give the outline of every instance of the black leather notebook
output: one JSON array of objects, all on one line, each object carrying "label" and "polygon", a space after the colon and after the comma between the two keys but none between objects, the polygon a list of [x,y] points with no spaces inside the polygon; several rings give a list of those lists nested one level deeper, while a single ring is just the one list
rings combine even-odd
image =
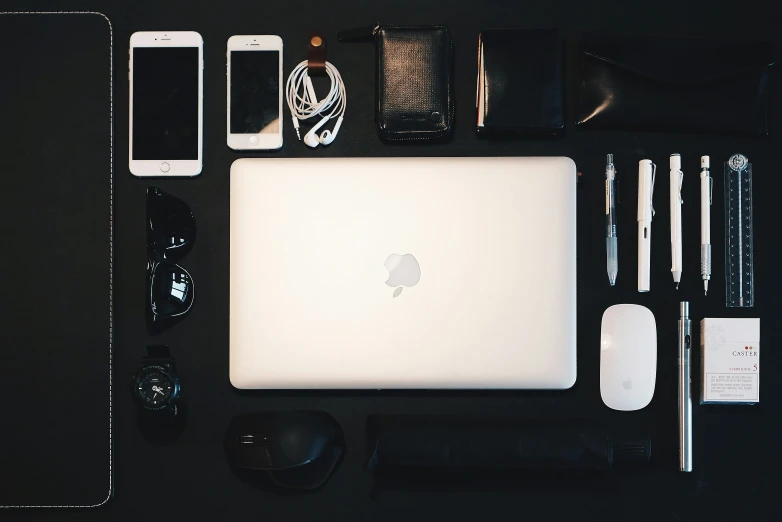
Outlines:
[{"label": "black leather notebook", "polygon": [[112,342],[112,28],[107,18],[97,13],[0,13],[0,217],[3,245],[0,256],[0,322],[0,507],[83,507],[104,504],[112,495],[111,379]]}]

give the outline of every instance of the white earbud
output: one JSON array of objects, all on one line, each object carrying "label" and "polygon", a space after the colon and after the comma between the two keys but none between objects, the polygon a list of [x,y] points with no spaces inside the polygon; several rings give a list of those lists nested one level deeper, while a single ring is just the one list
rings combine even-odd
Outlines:
[{"label": "white earbud", "polygon": [[320,128],[328,122],[330,118],[328,116],[324,118],[309,131],[305,136],[303,140],[306,145],[312,148],[316,148],[319,144],[320,140],[316,133]]},{"label": "white earbud", "polygon": [[325,130],[321,135],[319,140],[321,144],[325,146],[329,145],[333,142],[337,135],[344,117],[340,116],[337,120],[337,122],[333,130]]},{"label": "white earbud", "polygon": [[[291,114],[294,129],[300,139],[299,121],[311,122],[318,118],[322,118],[314,127],[307,132],[302,141],[310,148],[315,148],[321,144],[328,147],[336,138],[342,122],[346,107],[346,92],[344,84],[338,70],[329,62],[325,62],[325,69],[331,83],[328,93],[322,100],[318,101],[308,73],[308,61],[304,60],[297,65],[288,77],[285,88],[287,101]],[[330,130],[324,130],[320,135],[316,134],[329,120],[338,118],[334,128]]]}]

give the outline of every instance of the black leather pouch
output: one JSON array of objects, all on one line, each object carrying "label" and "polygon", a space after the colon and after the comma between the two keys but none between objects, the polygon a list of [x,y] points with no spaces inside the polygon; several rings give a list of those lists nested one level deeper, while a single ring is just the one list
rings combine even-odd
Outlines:
[{"label": "black leather pouch", "polygon": [[[450,136],[454,118],[453,42],[446,26],[377,26],[370,30],[376,45],[376,99],[375,120],[379,136],[385,140],[401,141],[414,140],[440,140]],[[346,31],[339,34],[339,41],[367,40],[355,31]]]},{"label": "black leather pouch", "polygon": [[366,465],[368,470],[380,472],[408,470],[407,479],[424,470],[458,471],[583,470],[607,470],[616,465],[647,465],[651,454],[651,438],[645,435],[626,438],[611,436],[598,424],[592,421],[576,419],[560,420],[507,418],[482,415],[370,415],[367,420],[367,443],[370,452]]},{"label": "black leather pouch", "polygon": [[770,94],[769,71],[774,62],[774,52],[770,44],[759,42],[734,42],[714,40],[663,40],[620,38],[589,34],[582,38],[577,124],[585,127],[627,130],[689,131],[763,136],[768,134]]},{"label": "black leather pouch", "polygon": [[477,119],[477,132],[482,133],[517,133],[539,135],[559,135],[564,129],[563,52],[562,41],[558,31],[550,29],[494,29],[482,31],[479,36]]}]

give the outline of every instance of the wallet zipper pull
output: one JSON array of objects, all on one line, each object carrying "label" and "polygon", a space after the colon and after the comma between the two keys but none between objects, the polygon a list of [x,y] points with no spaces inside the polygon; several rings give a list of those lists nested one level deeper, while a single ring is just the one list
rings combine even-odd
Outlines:
[{"label": "wallet zipper pull", "polygon": [[337,36],[339,42],[372,42],[380,29],[380,24],[376,22],[375,26],[370,26],[340,31]]}]

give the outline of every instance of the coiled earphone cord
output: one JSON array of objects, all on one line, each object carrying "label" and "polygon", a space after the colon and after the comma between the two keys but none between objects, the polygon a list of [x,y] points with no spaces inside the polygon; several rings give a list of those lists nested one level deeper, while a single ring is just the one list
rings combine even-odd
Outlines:
[{"label": "coiled earphone cord", "polygon": [[[325,69],[331,83],[328,95],[318,102],[308,72],[308,63],[305,59],[297,65],[287,78],[286,87],[286,98],[292,117],[293,124],[300,141],[299,121],[321,116],[322,120],[311,129],[305,136],[303,141],[309,146],[315,148],[318,144],[329,145],[334,141],[341,125],[346,107],[346,90],[339,71],[329,61],[325,62]],[[337,122],[333,130],[326,130],[318,137],[316,132],[332,118],[337,118]]]}]

